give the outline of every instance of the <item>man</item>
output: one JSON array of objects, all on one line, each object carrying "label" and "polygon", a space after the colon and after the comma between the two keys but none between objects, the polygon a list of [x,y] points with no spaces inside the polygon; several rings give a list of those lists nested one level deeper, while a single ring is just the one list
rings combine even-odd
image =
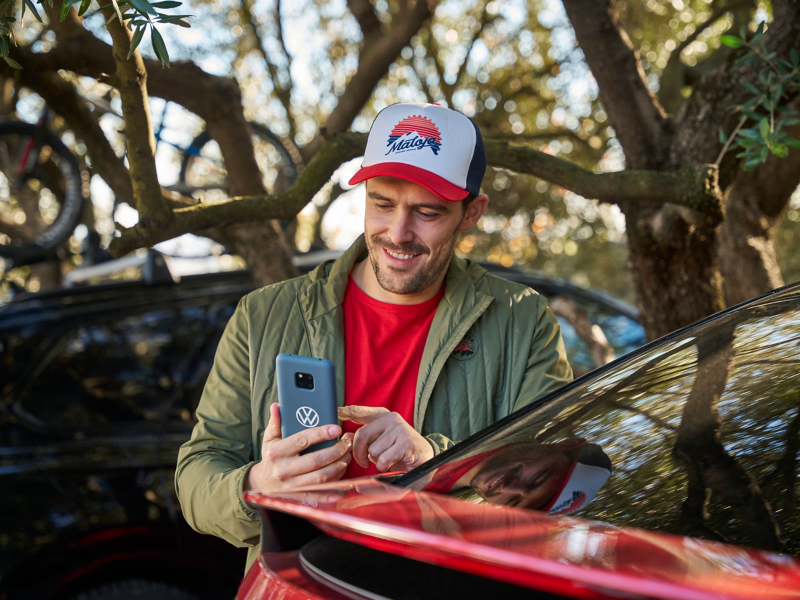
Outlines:
[{"label": "man", "polygon": [[442,466],[412,487],[438,493],[453,493],[469,487],[488,503],[540,510],[558,516],[577,511],[587,505],[596,495],[611,475],[611,461],[599,445],[587,442],[584,438],[570,438],[557,443],[543,444],[529,442],[511,443]]},{"label": "man", "polygon": [[[572,379],[556,318],[536,291],[488,274],[483,268],[453,256],[458,235],[476,225],[486,208],[489,198],[479,193],[486,163],[480,131],[465,115],[435,105],[396,104],[381,111],[370,130],[363,166],[349,183],[366,182],[365,234],[335,262],[325,263],[308,275],[257,290],[242,298],[222,337],[197,412],[198,421],[191,438],[180,450],[175,483],[187,522],[198,531],[215,534],[238,546],[250,546],[248,565],[258,556],[259,517],[242,499],[245,489],[267,492],[387,470],[410,470],[460,440]],[[329,359],[335,364],[339,417],[345,425],[315,427],[281,440],[275,366],[279,352]],[[305,447],[342,436],[337,445],[300,456]]]}]

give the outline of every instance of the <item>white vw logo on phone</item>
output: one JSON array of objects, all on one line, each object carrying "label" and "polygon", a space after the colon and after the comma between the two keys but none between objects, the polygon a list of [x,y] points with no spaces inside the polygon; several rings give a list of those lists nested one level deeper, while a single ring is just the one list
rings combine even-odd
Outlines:
[{"label": "white vw logo on phone", "polygon": [[300,424],[306,427],[315,427],[319,422],[319,415],[313,408],[302,406],[296,410],[296,416]]}]

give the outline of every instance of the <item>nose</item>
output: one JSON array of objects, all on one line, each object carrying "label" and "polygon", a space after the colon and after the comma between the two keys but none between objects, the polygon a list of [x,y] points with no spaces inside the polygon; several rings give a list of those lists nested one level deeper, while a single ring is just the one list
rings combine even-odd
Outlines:
[{"label": "nose", "polygon": [[411,224],[411,214],[405,210],[396,210],[393,214],[388,230],[388,236],[391,242],[397,245],[407,244],[413,241],[415,236]]}]

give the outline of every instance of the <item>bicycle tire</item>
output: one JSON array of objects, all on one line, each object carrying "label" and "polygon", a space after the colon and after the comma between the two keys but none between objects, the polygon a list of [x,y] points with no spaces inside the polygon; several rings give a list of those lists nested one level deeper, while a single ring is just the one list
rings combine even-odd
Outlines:
[{"label": "bicycle tire", "polygon": [[[30,263],[34,257],[47,255],[69,238],[80,221],[87,198],[82,181],[80,166],[76,158],[59,138],[49,130],[42,131],[41,126],[18,121],[0,122],[0,146],[13,135],[37,139],[37,144],[51,149],[51,155],[55,154],[59,160],[57,167],[64,180],[64,194],[59,213],[46,230],[27,242],[12,239],[10,244],[0,244],[0,257],[12,259],[22,259]],[[42,156],[38,151],[36,156]]]},{"label": "bicycle tire", "polygon": [[[269,143],[280,154],[281,164],[281,170],[289,185],[294,182],[302,169],[303,165],[298,149],[288,140],[282,139],[265,126],[251,121],[250,126],[252,134]],[[195,158],[192,154],[184,151],[179,176],[179,183],[186,188],[191,188],[187,181],[187,174]],[[190,147],[201,149],[212,140],[209,131],[205,130],[194,138]]]}]

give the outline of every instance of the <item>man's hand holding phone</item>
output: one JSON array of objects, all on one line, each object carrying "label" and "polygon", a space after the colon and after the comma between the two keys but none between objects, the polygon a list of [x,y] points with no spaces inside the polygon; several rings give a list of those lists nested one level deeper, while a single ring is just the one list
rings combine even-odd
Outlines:
[{"label": "man's hand holding phone", "polygon": [[261,461],[252,467],[248,473],[246,488],[251,491],[266,493],[279,490],[340,480],[353,456],[350,451],[353,441],[353,434],[344,434],[339,442],[332,446],[300,456],[300,452],[319,442],[334,440],[343,433],[339,425],[326,425],[306,429],[282,439],[280,410],[277,402],[270,405],[270,419],[264,434],[261,451]]}]

